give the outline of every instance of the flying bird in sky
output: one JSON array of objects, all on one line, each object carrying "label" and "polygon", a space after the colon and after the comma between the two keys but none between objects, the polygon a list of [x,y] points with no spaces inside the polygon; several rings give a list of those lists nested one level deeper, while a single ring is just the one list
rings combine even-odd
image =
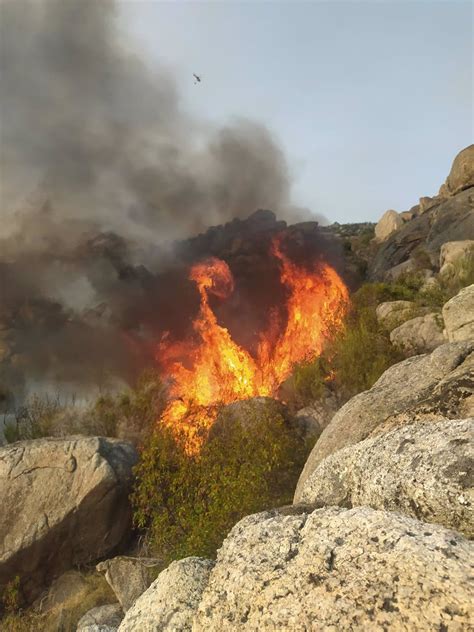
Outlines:
[{"label": "flying bird in sky", "polygon": [[201,77],[194,73],[193,72],[193,76],[195,79],[195,83],[200,83],[201,81]]}]

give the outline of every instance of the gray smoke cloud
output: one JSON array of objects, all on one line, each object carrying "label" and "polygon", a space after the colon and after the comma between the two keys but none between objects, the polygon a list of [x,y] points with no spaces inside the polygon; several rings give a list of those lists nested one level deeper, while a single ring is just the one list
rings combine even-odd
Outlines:
[{"label": "gray smoke cloud", "polygon": [[139,347],[126,336],[130,330],[145,339],[153,328],[153,315],[160,311],[171,322],[193,307],[196,298],[186,285],[170,307],[165,294],[178,286],[172,275],[163,280],[159,273],[170,254],[163,243],[191,235],[236,217],[244,217],[258,208],[270,208],[286,219],[298,217],[290,208],[290,184],[285,158],[269,131],[263,125],[240,119],[218,130],[186,113],[172,75],[164,68],[150,68],[125,43],[117,25],[117,7],[112,0],[0,0],[0,387],[21,389],[32,383],[106,384],[108,377],[127,380],[154,355],[152,347]]},{"label": "gray smoke cloud", "polygon": [[210,225],[245,215],[259,207],[285,210],[289,200],[289,182],[284,156],[266,128],[250,121],[237,121],[228,127],[215,130],[189,116],[183,109],[173,77],[163,68],[149,69],[123,42],[117,29],[115,3],[108,0],[6,0],[1,3],[0,73],[1,79],[1,211],[10,215],[4,230],[18,231],[26,194],[34,187],[47,195],[59,220],[89,223],[149,241],[192,234]]}]

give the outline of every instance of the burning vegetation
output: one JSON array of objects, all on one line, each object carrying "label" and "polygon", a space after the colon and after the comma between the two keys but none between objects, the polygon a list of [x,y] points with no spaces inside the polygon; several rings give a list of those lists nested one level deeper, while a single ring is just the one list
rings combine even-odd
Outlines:
[{"label": "burning vegetation", "polygon": [[220,324],[210,302],[211,296],[225,302],[234,290],[234,279],[227,263],[214,257],[194,264],[190,270],[189,279],[195,283],[200,297],[200,309],[192,324],[192,334],[184,339],[176,340],[166,331],[156,351],[156,358],[164,373],[171,377],[170,401],[163,414],[161,422],[183,437],[187,452],[195,452],[200,448],[205,432],[216,418],[219,404],[228,404],[236,400],[260,396],[274,396],[279,386],[290,374],[295,364],[319,355],[326,340],[341,327],[348,303],[348,291],[342,279],[328,263],[318,259],[308,266],[298,265],[285,254],[281,236],[272,240],[270,255],[278,260],[281,284],[285,291],[286,300],[283,311],[270,308],[266,330],[258,332],[258,343],[254,355],[236,342],[229,329]]}]

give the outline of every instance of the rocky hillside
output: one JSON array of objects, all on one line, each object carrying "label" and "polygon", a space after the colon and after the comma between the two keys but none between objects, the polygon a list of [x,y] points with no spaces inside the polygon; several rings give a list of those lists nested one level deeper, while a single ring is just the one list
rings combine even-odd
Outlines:
[{"label": "rocky hillside", "polygon": [[419,202],[409,210],[400,213],[390,210],[385,213],[375,228],[375,235],[380,245],[369,267],[369,276],[374,279],[395,278],[402,273],[411,272],[423,269],[438,269],[441,247],[447,242],[455,242],[474,239],[474,145],[470,145],[456,156],[445,184],[441,186],[439,193],[433,197],[422,197]]},{"label": "rocky hillside", "polygon": [[[304,408],[295,410],[287,395],[299,380],[297,375],[282,386],[278,401],[265,398],[236,402],[222,409],[204,447],[223,446],[228,452],[208,450],[208,461],[198,461],[200,470],[212,463],[210,492],[179,458],[146,435],[139,453],[127,440],[80,436],[31,439],[0,447],[0,486],[5,509],[0,520],[0,629],[15,632],[34,630],[77,632],[159,632],[233,630],[419,630],[453,632],[474,629],[472,569],[474,524],[474,322],[473,245],[474,149],[473,145],[460,153],[438,197],[404,214],[387,213],[377,225],[373,240],[370,226],[326,227],[325,244],[336,242],[346,251],[349,268],[365,261],[371,275],[385,283],[366,284],[354,298],[355,309],[374,318],[352,326],[355,337],[342,341],[352,349],[343,359],[353,371],[363,371],[356,356],[376,337],[375,353],[385,353],[380,370],[367,386],[342,394],[323,373]],[[222,536],[217,554],[165,555],[164,549],[148,551],[146,533],[133,531],[130,498],[134,478],[152,468],[150,478],[141,481],[142,509],[158,516],[153,526],[159,533],[172,528],[171,540],[180,539],[178,512],[198,528],[187,543],[196,550],[233,516]],[[237,265],[245,247],[231,225],[187,244],[186,252],[198,252],[209,238]],[[284,479],[293,481],[288,505],[258,504],[259,484],[267,475],[272,485]],[[146,389],[125,400],[121,409],[154,417],[156,408],[147,404]],[[249,220],[258,224],[260,236],[273,233],[275,217],[262,211]],[[295,242],[321,239],[315,226],[298,225]],[[234,482],[246,481],[251,511],[242,512]],[[295,446],[312,444],[292,478],[287,474],[296,464]],[[215,522],[203,520],[204,506],[214,499]],[[276,419],[287,447],[279,452],[280,436],[269,431]],[[150,506],[158,499],[172,507],[166,522],[161,506]],[[269,466],[283,455],[288,461],[286,468]],[[369,369],[381,358],[367,354]],[[261,463],[245,461],[249,454],[258,455]],[[245,452],[253,440],[261,451]],[[225,498],[216,487],[216,481],[225,486]],[[194,506],[186,506],[186,496],[192,496]]]},{"label": "rocky hillside", "polygon": [[[370,389],[353,397],[334,414],[334,403],[303,410],[291,422],[296,431],[319,437],[300,476],[293,505],[251,515],[238,522],[224,541],[215,560],[192,556],[176,561],[156,576],[163,566],[161,559],[121,555],[107,559],[96,566],[102,590],[88,586],[81,575],[67,570],[130,548],[125,545],[130,533],[130,509],[127,501],[131,468],[137,459],[134,450],[124,442],[94,438],[44,439],[13,444],[0,450],[0,483],[8,512],[3,512],[0,576],[4,584],[21,575],[23,592],[30,601],[42,593],[43,614],[35,614],[32,625],[64,615],[79,598],[94,607],[77,622],[77,632],[133,632],[191,630],[366,629],[468,630],[472,624],[470,566],[473,555],[474,515],[473,462],[474,422],[474,310],[470,309],[474,295],[474,285],[463,290],[442,309],[447,316],[443,338],[434,351],[409,357],[389,368]],[[230,405],[228,415],[215,425],[214,435],[225,433],[225,424],[255,424],[252,412],[265,410],[265,400]],[[382,315],[401,313],[400,305],[385,303]],[[12,519],[19,507],[22,520]],[[276,404],[284,417],[284,405]]]},{"label": "rocky hillside", "polygon": [[365,629],[468,630],[474,623],[471,607],[473,594],[470,570],[474,549],[470,539],[474,533],[473,447],[474,435],[474,340],[444,344],[431,354],[413,357],[390,368],[370,390],[353,398],[335,415],[318,440],[301,476],[293,506],[249,516],[233,527],[214,561],[191,557],[171,564],[134,603],[118,628],[119,632],[162,630],[254,630]]}]

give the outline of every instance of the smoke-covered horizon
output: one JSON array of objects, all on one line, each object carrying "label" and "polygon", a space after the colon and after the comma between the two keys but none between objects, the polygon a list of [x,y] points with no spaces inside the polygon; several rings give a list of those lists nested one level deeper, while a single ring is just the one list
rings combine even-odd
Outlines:
[{"label": "smoke-covered horizon", "polygon": [[[128,380],[151,356],[124,334],[129,328],[146,330],[145,295],[151,296],[149,309],[174,311],[161,298],[171,283],[160,278],[160,271],[171,252],[171,241],[195,235],[211,226],[247,216],[258,208],[270,208],[285,220],[302,218],[291,206],[289,171],[282,151],[268,129],[260,123],[237,119],[220,128],[190,116],[181,100],[175,79],[167,68],[147,67],[118,32],[115,3],[111,0],[0,0],[0,74],[1,108],[0,196],[2,220],[0,230],[0,385],[63,381],[97,384],[101,375]],[[188,289],[184,301],[192,304]]]}]

